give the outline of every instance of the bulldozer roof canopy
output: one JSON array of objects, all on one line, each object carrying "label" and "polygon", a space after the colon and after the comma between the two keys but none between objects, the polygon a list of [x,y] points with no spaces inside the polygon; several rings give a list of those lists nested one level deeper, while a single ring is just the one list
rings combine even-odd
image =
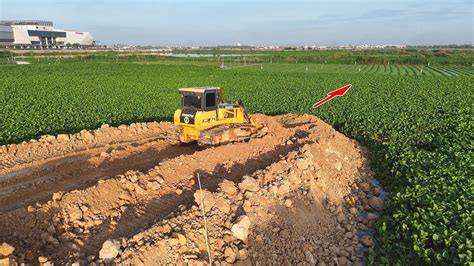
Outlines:
[{"label": "bulldozer roof canopy", "polygon": [[218,87],[198,87],[194,88],[181,88],[180,87],[179,92],[188,92],[201,93],[205,93],[207,91],[216,90],[220,90],[220,88]]}]

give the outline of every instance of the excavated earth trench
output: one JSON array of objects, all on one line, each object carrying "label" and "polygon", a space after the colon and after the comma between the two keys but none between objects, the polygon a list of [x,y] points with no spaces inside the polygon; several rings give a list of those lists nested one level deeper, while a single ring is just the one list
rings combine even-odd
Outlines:
[{"label": "excavated earth trench", "polygon": [[204,149],[193,144],[181,146],[177,141],[176,132],[171,123],[140,123],[114,128],[104,124],[100,129],[69,135],[47,136],[25,143],[0,146],[0,264],[33,263],[47,264],[60,263],[98,264],[103,263],[148,264],[166,263],[177,264],[251,264],[290,263],[351,265],[363,263],[365,252],[375,244],[369,235],[370,229],[383,205],[380,195],[382,189],[373,182],[373,174],[369,168],[365,150],[356,142],[347,138],[314,116],[289,114],[273,117],[254,115],[255,119],[264,125],[265,135],[247,142],[235,143]]}]

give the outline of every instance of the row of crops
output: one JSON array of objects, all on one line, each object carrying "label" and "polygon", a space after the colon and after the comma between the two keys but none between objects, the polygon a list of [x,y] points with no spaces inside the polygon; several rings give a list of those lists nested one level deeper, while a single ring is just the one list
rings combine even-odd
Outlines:
[{"label": "row of crops", "polygon": [[249,68],[255,70],[260,70],[278,72],[324,73],[344,73],[349,74],[353,73],[370,74],[389,74],[394,75],[427,76],[444,76],[448,77],[453,76],[474,76],[474,67],[462,66],[447,66],[407,65],[389,64],[385,65],[379,64],[364,65],[348,64],[270,64],[255,64],[246,66],[242,65],[229,66],[228,69],[234,69]]},{"label": "row of crops", "polygon": [[[434,264],[449,264],[473,262],[473,247],[472,240],[474,210],[473,147],[473,75],[463,75],[447,77],[439,75],[376,75],[377,70],[367,71],[365,76],[353,71],[354,66],[328,66],[341,70],[329,73],[313,71],[307,74],[305,66],[274,65],[275,71],[264,71],[258,66],[231,71],[203,66],[165,65],[79,63],[44,64],[17,66],[0,66],[0,142],[4,144],[35,138],[43,134],[54,134],[62,132],[77,132],[84,128],[94,128],[104,123],[116,125],[138,121],[171,120],[173,112],[179,105],[177,88],[195,86],[221,86],[225,88],[227,98],[244,100],[250,111],[269,114],[306,113],[317,115],[345,134],[360,141],[371,150],[372,165],[384,187],[391,195],[377,228],[375,252],[369,258],[369,263]],[[317,109],[311,109],[312,104],[327,94],[327,92],[351,82],[354,87],[344,96],[334,100]],[[303,67],[304,71],[294,71],[294,67]]]}]

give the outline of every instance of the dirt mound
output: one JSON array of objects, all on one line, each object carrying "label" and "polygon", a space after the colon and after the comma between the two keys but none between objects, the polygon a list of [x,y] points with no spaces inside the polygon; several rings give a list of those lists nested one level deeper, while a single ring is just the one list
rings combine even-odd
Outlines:
[{"label": "dirt mound", "polygon": [[[112,128],[107,126],[95,131],[60,137],[44,137],[39,141],[0,147],[0,212],[0,242],[15,248],[6,256],[12,263],[45,261],[63,263],[69,262],[90,263],[110,262],[155,264],[160,263],[238,263],[337,263],[342,265],[363,262],[363,246],[370,247],[374,244],[367,233],[383,203],[378,196],[381,189],[371,184],[372,178],[363,149],[354,141],[348,139],[314,116],[304,115],[286,115],[274,117],[255,115],[257,121],[266,125],[267,135],[241,143],[235,143],[201,150],[194,145],[180,146],[173,137],[172,125],[168,123],[146,123]],[[199,189],[197,175],[203,188]]]}]

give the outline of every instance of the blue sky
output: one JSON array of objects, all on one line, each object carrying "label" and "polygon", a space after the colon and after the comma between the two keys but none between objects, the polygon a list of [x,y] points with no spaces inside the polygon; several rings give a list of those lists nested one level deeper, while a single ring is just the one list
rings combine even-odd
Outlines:
[{"label": "blue sky", "polygon": [[292,1],[246,0],[162,1],[140,0],[135,1],[89,0],[0,0],[0,19],[35,19],[52,20],[56,27],[91,32],[95,38],[105,44],[120,43],[151,45],[217,45],[237,43],[259,45],[329,45],[352,44],[460,44],[473,43],[473,0],[395,0],[391,1],[379,0],[352,1],[348,0],[318,1]]}]

